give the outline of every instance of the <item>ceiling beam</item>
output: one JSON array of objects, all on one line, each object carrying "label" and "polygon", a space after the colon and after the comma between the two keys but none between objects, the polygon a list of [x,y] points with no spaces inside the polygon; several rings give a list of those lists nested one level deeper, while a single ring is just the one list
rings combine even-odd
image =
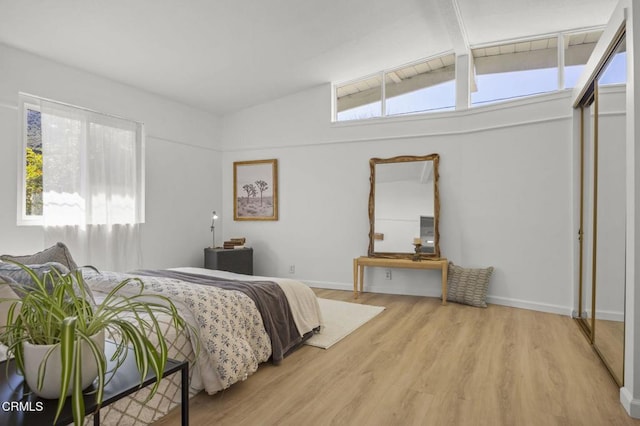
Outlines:
[{"label": "ceiling beam", "polygon": [[435,0],[439,12],[448,31],[449,38],[453,45],[454,50],[458,55],[468,53],[469,49],[469,43],[467,33],[457,0]]}]

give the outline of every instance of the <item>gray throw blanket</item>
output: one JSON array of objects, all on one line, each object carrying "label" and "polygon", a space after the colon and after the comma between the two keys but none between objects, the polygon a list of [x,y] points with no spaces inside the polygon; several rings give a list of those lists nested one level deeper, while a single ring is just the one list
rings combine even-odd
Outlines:
[{"label": "gray throw blanket", "polygon": [[293,319],[291,309],[284,293],[278,284],[268,281],[249,281],[229,280],[211,276],[166,270],[140,270],[132,273],[136,275],[163,277],[176,279],[182,281],[202,285],[214,286],[222,289],[239,291],[251,298],[254,302],[262,318],[265,330],[270,337],[272,348],[272,360],[273,364],[279,364],[287,353],[298,345],[302,340]]}]

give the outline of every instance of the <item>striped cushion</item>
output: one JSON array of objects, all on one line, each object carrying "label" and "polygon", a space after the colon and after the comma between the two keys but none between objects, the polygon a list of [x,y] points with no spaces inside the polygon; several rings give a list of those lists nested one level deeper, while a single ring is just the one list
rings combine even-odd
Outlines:
[{"label": "striped cushion", "polygon": [[487,307],[486,298],[489,280],[494,269],[493,267],[483,268],[465,268],[455,265],[451,261],[448,266],[447,293],[447,301],[460,303],[478,307]]}]

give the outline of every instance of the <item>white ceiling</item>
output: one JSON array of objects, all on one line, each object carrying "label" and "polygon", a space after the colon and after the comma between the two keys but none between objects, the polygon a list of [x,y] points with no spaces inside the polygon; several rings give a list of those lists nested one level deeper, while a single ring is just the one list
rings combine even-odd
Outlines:
[{"label": "white ceiling", "polygon": [[0,42],[62,63],[116,80],[218,114],[228,113],[331,81],[345,81],[447,51],[556,31],[605,25],[615,6],[615,0],[256,0],[0,0]]}]

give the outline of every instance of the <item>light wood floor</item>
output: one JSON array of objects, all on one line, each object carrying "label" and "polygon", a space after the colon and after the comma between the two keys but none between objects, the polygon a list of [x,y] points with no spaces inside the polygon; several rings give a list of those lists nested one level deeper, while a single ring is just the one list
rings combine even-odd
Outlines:
[{"label": "light wood floor", "polygon": [[[574,322],[568,317],[494,305],[484,309],[452,304],[441,306],[439,299],[365,293],[356,302],[386,306],[383,313],[328,350],[305,346],[286,358],[280,366],[264,364],[249,379],[213,396],[201,393],[190,401],[191,425],[542,425],[640,425],[628,416],[619,402],[619,390]],[[350,291],[316,290],[318,297],[353,301]],[[180,424],[179,410],[175,410],[155,424],[163,426]]]}]

